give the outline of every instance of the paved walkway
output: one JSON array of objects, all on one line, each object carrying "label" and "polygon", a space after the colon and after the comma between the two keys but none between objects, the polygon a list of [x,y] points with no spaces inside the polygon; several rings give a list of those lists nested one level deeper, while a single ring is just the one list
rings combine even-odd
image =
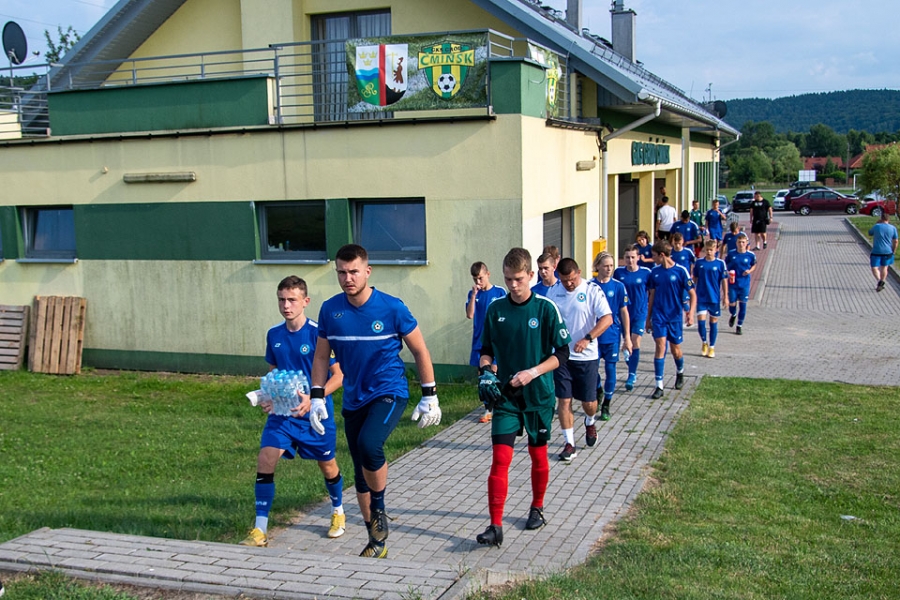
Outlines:
[{"label": "paved walkway", "polygon": [[[523,530],[530,501],[529,461],[524,442],[518,446],[512,464],[502,549],[478,547],[473,537],[487,526],[486,482],[490,458],[489,426],[477,424],[478,410],[392,464],[387,504],[393,520],[387,560],[360,559],[357,555],[365,543],[364,528],[348,489],[348,533],[337,541],[325,538],[329,509],[326,503],[299,517],[293,526],[273,534],[269,548],[255,549],[226,544],[172,540],[67,529],[43,529],[0,545],[0,570],[54,568],[79,577],[217,595],[268,598],[323,598],[454,599],[482,586],[559,571],[584,561],[608,524],[623,514],[643,485],[649,464],[660,455],[666,438],[702,375],[777,378],[899,385],[900,347],[894,324],[900,313],[900,286],[895,279],[879,294],[867,266],[867,249],[839,216],[801,217],[780,212],[778,236],[759,255],[761,263],[743,336],[735,336],[723,320],[715,359],[700,358],[696,329],[686,331],[687,386],[678,393],[671,388],[674,376],[668,360],[667,396],[651,401],[652,364],[646,348],[637,387],[631,394],[620,390],[613,403],[613,419],[599,428],[599,441],[594,449],[582,449],[571,465],[551,460],[551,476],[545,511],[550,524],[535,533]],[[579,417],[575,436],[584,436]],[[558,452],[558,435],[550,449]]]}]

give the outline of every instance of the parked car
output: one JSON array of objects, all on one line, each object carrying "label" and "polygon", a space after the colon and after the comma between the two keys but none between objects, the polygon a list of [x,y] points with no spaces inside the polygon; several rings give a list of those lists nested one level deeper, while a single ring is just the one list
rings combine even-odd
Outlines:
[{"label": "parked car", "polygon": [[794,198],[803,194],[805,194],[811,191],[821,191],[825,190],[830,191],[834,191],[829,188],[819,185],[807,185],[796,187],[792,186],[788,193],[784,197],[784,210],[795,210],[792,203]]},{"label": "parked car", "polygon": [[897,214],[897,203],[893,200],[882,197],[879,199],[868,199],[863,201],[859,209],[859,213],[865,215],[870,215],[879,219],[884,214],[892,215]]},{"label": "parked car", "polygon": [[719,208],[723,214],[727,215],[732,211],[732,207],[728,200],[726,195],[720,195],[722,194],[716,196],[716,198],[719,202]]},{"label": "parked car", "polygon": [[773,210],[786,210],[785,204],[785,196],[789,193],[790,189],[781,189],[783,190],[778,190],[773,198],[772,205]]},{"label": "parked car", "polygon": [[858,199],[854,196],[845,195],[829,189],[823,190],[812,190],[791,199],[791,208],[794,212],[805,216],[814,211],[840,211],[851,215],[858,213]]},{"label": "parked car", "polygon": [[732,210],[735,212],[749,212],[753,201],[755,192],[753,191],[738,191],[732,198]]}]

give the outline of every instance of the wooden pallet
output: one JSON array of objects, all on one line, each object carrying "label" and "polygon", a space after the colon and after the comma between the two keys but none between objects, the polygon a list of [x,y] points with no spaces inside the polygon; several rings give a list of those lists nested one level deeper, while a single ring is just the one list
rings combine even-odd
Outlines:
[{"label": "wooden pallet", "polygon": [[24,358],[26,345],[29,313],[29,306],[0,305],[0,370],[17,370],[21,368]]},{"label": "wooden pallet", "polygon": [[45,296],[36,296],[32,312],[31,331],[29,338],[29,371],[57,374],[78,374],[81,370],[86,308],[86,299],[79,297]]}]

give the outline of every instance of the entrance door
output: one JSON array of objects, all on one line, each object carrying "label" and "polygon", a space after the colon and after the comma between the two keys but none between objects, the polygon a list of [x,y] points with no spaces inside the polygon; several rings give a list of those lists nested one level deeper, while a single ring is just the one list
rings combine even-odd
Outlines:
[{"label": "entrance door", "polygon": [[635,243],[635,237],[639,229],[639,198],[638,194],[639,184],[635,181],[619,181],[618,210],[618,240],[617,259],[622,256],[626,247]]},{"label": "entrance door", "polygon": [[555,246],[559,249],[561,257],[572,257],[574,250],[574,240],[572,235],[574,212],[571,208],[566,208],[559,210],[545,213],[543,219],[543,239],[544,247],[549,246]]}]

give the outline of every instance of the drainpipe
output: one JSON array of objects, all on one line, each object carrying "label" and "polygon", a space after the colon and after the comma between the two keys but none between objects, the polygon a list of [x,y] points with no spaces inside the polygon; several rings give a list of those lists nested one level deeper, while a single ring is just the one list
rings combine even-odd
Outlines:
[{"label": "drainpipe", "polygon": [[[655,102],[655,107],[653,112],[604,136],[598,133],[598,139],[601,152],[601,221],[602,225],[601,230],[602,237],[609,243],[608,200],[608,142],[658,117],[661,113],[661,102],[658,98]],[[618,232],[618,209],[615,213],[614,230]],[[617,249],[611,249],[608,244],[607,251],[612,250],[613,256],[617,254]]]}]

